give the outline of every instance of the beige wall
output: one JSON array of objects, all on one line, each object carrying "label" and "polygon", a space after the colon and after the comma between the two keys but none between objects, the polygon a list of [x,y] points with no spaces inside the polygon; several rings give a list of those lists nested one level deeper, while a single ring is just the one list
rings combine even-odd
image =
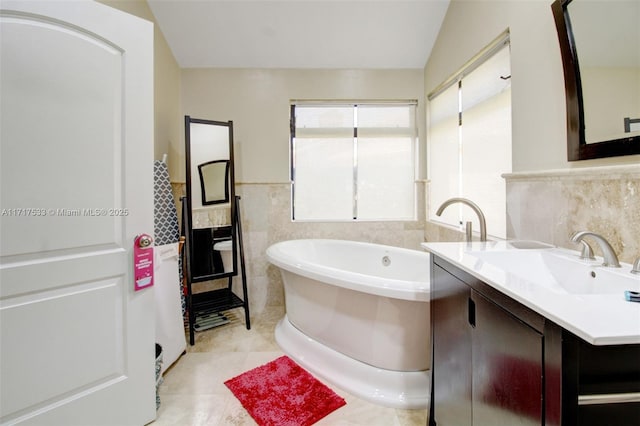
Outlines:
[{"label": "beige wall", "polygon": [[[420,101],[420,114],[424,118],[424,96],[505,29],[511,30],[513,124],[513,172],[638,163],[640,156],[630,156],[570,163],[566,161],[566,140],[563,73],[556,32],[550,7],[551,0],[508,0],[496,1],[474,0],[452,0],[445,21],[424,72],[424,81],[418,81],[417,70],[386,71],[382,70],[346,70],[180,69],[159,29],[155,27],[155,158],[160,159],[164,153],[169,153],[169,170],[173,181],[184,181],[184,152],[183,115],[234,121],[236,134],[237,177],[239,182],[288,182],[288,101],[293,98],[414,98]],[[100,0],[105,4],[154,22],[154,17],[145,0]],[[420,159],[420,177],[426,176],[423,153]],[[420,128],[421,149],[425,143],[424,130]]]},{"label": "beige wall", "polygon": [[[507,189],[507,216],[508,238],[534,239],[569,248],[577,249],[569,240],[574,232],[588,229],[602,234],[610,241],[623,261],[630,262],[637,256],[638,194],[640,155],[574,162],[566,161],[566,137],[564,79],[557,35],[550,6],[553,0],[509,0],[495,1],[473,0],[452,0],[436,43],[425,69],[425,89],[427,94],[508,27],[511,34],[512,105],[513,145],[513,174],[506,177]],[[427,222],[424,235],[430,240],[453,240],[461,238],[448,230]]]},{"label": "beige wall", "polygon": [[[178,172],[174,168],[178,165],[170,160],[177,155],[172,151],[182,146],[182,119],[180,113],[180,69],[163,35],[156,24],[154,27],[154,159],[161,159],[165,152],[169,157],[168,164],[171,177]],[[142,0],[98,0],[102,3],[155,23],[155,19],[146,1]]]},{"label": "beige wall", "polygon": [[[292,69],[182,69],[182,95],[183,113],[192,117],[222,121],[233,120],[234,126],[236,181],[240,183],[281,183],[289,181],[289,120],[291,99],[415,99],[419,101],[418,116],[424,118],[423,81],[423,70],[314,70]],[[184,179],[184,164],[175,179]],[[184,149],[181,149],[179,162],[184,163]],[[424,135],[424,129],[420,128],[420,135]]]},{"label": "beige wall", "polygon": [[640,156],[630,156],[568,163],[566,159],[566,136],[564,84],[562,64],[556,30],[550,6],[553,0],[509,0],[497,1],[475,0],[452,0],[439,35],[425,69],[425,89],[427,94],[508,27],[511,33],[512,88],[513,172],[638,163]]},{"label": "beige wall", "polygon": [[[291,99],[418,99],[420,117],[424,117],[423,84],[423,70],[323,70],[281,69],[184,69],[182,73],[182,101],[184,114],[192,117],[234,122],[236,181],[236,193],[241,196],[240,209],[242,220],[248,283],[252,316],[258,319],[268,312],[267,306],[284,306],[283,288],[278,270],[267,261],[265,254],[267,247],[278,241],[301,238],[335,238],[374,242],[396,246],[419,249],[424,236],[424,224],[422,220],[408,222],[306,223],[291,222],[291,196],[289,178],[289,120]],[[418,184],[418,213],[420,218],[424,218],[424,185]],[[419,128],[420,135],[424,135],[424,128]]]}]

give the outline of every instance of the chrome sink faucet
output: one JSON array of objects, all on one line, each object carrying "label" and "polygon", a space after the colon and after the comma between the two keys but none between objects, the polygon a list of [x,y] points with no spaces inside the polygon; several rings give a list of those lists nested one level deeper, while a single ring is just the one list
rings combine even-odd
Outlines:
[{"label": "chrome sink faucet", "polygon": [[620,267],[619,262],[614,250],[608,241],[602,236],[593,232],[589,231],[578,231],[571,237],[571,241],[576,244],[581,242],[584,238],[588,236],[593,238],[598,244],[603,253],[604,262],[603,262],[602,266],[611,267]]},{"label": "chrome sink faucet", "polygon": [[[470,200],[465,198],[456,198],[447,199],[438,209],[436,213],[437,217],[441,215],[445,208],[452,204],[457,203],[461,203],[466,205],[470,207],[477,214],[479,222],[480,230],[480,241],[487,242],[486,231],[486,222],[485,217],[479,206]],[[466,222],[466,241],[471,243],[472,239],[472,227],[471,222]]]},{"label": "chrome sink faucet", "polygon": [[636,259],[632,267],[631,273],[634,274],[640,274],[640,257]]}]

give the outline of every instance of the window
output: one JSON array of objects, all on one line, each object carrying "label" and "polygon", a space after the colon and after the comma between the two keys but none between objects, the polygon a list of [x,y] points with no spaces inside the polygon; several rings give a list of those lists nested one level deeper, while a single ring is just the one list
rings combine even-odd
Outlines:
[{"label": "window", "polygon": [[291,144],[292,216],[294,220],[315,221],[392,220],[415,220],[415,159],[417,133],[416,118],[416,101],[410,102],[356,103],[297,102],[291,106]]},{"label": "window", "polygon": [[506,238],[506,189],[502,174],[511,172],[511,85],[509,33],[505,32],[457,73],[429,95],[429,112],[428,129],[430,196],[429,219],[461,228],[466,221],[477,222],[475,214],[465,206],[458,204],[448,207],[439,218],[434,214],[444,200],[454,197],[465,197],[475,202],[484,212],[487,222],[487,233],[498,238]]}]

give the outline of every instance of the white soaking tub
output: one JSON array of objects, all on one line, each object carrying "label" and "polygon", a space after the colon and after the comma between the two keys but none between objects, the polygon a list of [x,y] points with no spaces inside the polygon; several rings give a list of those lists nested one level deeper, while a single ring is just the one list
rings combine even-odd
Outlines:
[{"label": "white soaking tub", "polygon": [[267,251],[268,260],[281,269],[285,293],[286,314],[276,328],[275,338],[284,352],[315,374],[357,396],[382,405],[398,408],[426,408],[428,399],[430,355],[429,292],[429,254],[424,252],[368,243],[339,240],[308,239],[284,241],[270,246]]}]

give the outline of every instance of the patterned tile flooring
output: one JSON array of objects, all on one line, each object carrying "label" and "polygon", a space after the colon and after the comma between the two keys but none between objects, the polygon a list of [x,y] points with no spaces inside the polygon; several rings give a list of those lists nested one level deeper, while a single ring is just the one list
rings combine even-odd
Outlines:
[{"label": "patterned tile flooring", "polygon": [[[187,352],[165,372],[163,384],[159,388],[161,403],[157,418],[151,426],[257,425],[222,382],[247,370],[269,362],[283,354],[273,338],[275,325],[284,314],[282,307],[276,307],[261,316],[259,321],[252,320],[252,330],[245,330],[243,311],[234,311],[231,324],[197,333],[195,346],[188,346]],[[334,386],[328,384],[332,389],[346,400],[347,404],[319,421],[317,425],[409,426],[426,425],[427,410],[405,410],[382,407],[355,397]]]}]

